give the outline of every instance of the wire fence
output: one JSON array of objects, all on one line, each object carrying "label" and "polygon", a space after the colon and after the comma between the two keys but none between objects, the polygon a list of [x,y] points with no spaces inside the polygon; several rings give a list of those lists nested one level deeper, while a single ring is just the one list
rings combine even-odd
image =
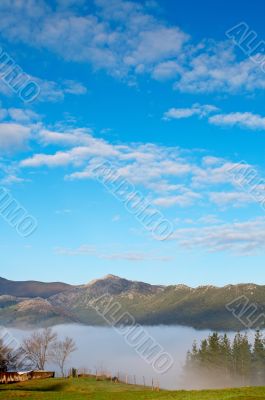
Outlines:
[{"label": "wire fence", "polygon": [[91,369],[87,368],[78,368],[80,369],[71,368],[68,375],[69,377],[80,378],[93,378],[99,381],[110,381],[114,383],[122,383],[128,385],[135,385],[144,387],[149,388],[155,391],[160,391],[160,383],[157,377],[152,378],[144,376],[133,375],[118,371],[114,374],[109,371],[105,369],[99,368],[95,368]]}]

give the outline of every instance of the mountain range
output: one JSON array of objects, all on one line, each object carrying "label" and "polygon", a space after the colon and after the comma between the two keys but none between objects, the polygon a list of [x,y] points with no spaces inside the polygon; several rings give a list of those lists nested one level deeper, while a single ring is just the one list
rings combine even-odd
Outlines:
[{"label": "mountain range", "polygon": [[111,295],[113,299],[121,304],[122,309],[132,314],[137,322],[143,325],[171,325],[175,324],[189,326],[200,329],[233,330],[244,329],[244,325],[225,307],[239,297],[248,303],[246,308],[255,306],[255,315],[258,316],[265,312],[265,286],[249,284],[228,285],[224,287],[208,286],[200,286],[196,288],[192,288],[185,285],[176,285],[164,286],[132,281],[112,275],[107,276],[83,285],[76,286],[58,282],[46,283],[33,281],[15,282],[0,277],[0,325],[27,328],[39,326],[49,326],[66,323],[79,323],[89,325],[105,325],[104,319],[88,303],[107,293]]}]

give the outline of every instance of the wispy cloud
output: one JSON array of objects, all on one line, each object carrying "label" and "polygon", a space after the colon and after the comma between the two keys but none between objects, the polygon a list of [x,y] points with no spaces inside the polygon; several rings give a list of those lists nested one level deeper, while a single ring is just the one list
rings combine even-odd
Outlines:
[{"label": "wispy cloud", "polygon": [[57,82],[43,79],[35,76],[31,78],[39,85],[40,89],[40,94],[38,97],[38,101],[49,102],[54,102],[63,101],[66,95],[83,95],[87,93],[87,88],[81,83],[77,81],[71,80],[65,80],[61,82]]},{"label": "wispy cloud", "polygon": [[260,115],[249,112],[233,112],[235,113],[221,114],[216,115],[209,117],[209,123],[221,126],[236,126],[253,130],[265,130],[265,118]]},{"label": "wispy cloud", "polygon": [[192,51],[189,57],[189,61],[186,68],[184,68],[179,78],[175,83],[174,88],[183,92],[198,93],[208,93],[221,92],[226,93],[251,92],[257,89],[265,89],[265,75],[262,70],[257,67],[249,57],[241,61],[237,61],[234,46],[228,42],[217,42],[210,40],[201,43]]},{"label": "wispy cloud", "polygon": [[225,206],[239,207],[253,202],[254,201],[251,195],[247,193],[243,192],[223,192],[219,191],[221,192],[213,192],[209,194],[210,200],[217,205],[222,207]]},{"label": "wispy cloud", "polygon": [[24,149],[30,137],[31,133],[31,128],[27,126],[16,123],[11,122],[9,123],[0,123],[0,153],[7,152],[12,152]]},{"label": "wispy cloud", "polygon": [[236,254],[243,255],[259,253],[265,251],[265,217],[249,220],[249,221],[220,224],[208,227],[202,227],[178,229],[171,237],[170,240],[177,240],[183,247],[190,249],[199,247],[211,252],[228,251]]},{"label": "wispy cloud", "polygon": [[190,107],[184,108],[172,108],[165,112],[163,118],[165,120],[180,119],[184,119],[196,116],[199,118],[203,118],[207,117],[209,123],[214,125],[232,127],[236,126],[242,128],[253,130],[265,130],[265,117],[258,114],[254,114],[250,112],[240,112],[222,113],[220,109],[213,105],[201,105],[197,103]]},{"label": "wispy cloud", "polygon": [[156,261],[169,262],[174,258],[167,256],[159,255],[151,253],[145,252],[112,252],[104,250],[99,250],[96,246],[90,245],[81,245],[79,248],[73,249],[63,247],[59,247],[55,248],[55,252],[57,255],[68,256],[92,256],[101,259],[109,260],[110,261],[114,260],[119,261],[128,261],[135,262]]},{"label": "wispy cloud", "polygon": [[[218,157],[192,152],[188,152],[180,148],[138,143],[115,144],[101,138],[94,137],[90,129],[84,128],[67,129],[63,132],[45,129],[41,124],[39,131],[34,134],[35,140],[45,148],[45,152],[32,154],[31,156],[20,161],[20,168],[30,168],[47,167],[51,168],[62,167],[68,167],[66,180],[89,180],[94,179],[93,171],[96,165],[105,161],[111,161],[115,164],[118,176],[122,179],[126,179],[137,188],[145,190],[147,196],[156,206],[165,207],[189,207],[195,203],[199,206],[209,202],[222,208],[229,205],[246,205],[250,203],[250,198],[246,194],[235,191],[235,184],[228,171],[237,164]],[[59,150],[49,153],[49,144]]]},{"label": "wispy cloud", "polygon": [[11,108],[7,109],[4,109],[5,113],[4,114],[3,119],[7,119],[9,116],[10,120],[12,120],[16,122],[24,123],[32,123],[40,119],[39,115],[33,111],[29,109]]},{"label": "wispy cloud", "polygon": [[[152,9],[144,3],[120,0],[95,0],[95,7],[80,13],[78,7],[82,8],[83,2],[62,1],[59,7],[51,7],[47,1],[32,0],[22,7],[20,2],[15,2],[8,0],[0,2],[0,10],[1,14],[0,29],[1,34],[10,41],[19,41],[37,48],[44,48],[60,56],[66,61],[82,62],[90,64],[95,70],[102,69],[119,79],[124,79],[131,84],[135,83],[139,75],[146,74],[157,80],[172,80],[175,89],[183,92],[202,93],[223,92],[234,93],[244,91],[252,91],[265,88],[265,77],[263,72],[259,70],[250,58],[238,61],[233,44],[228,41],[217,42],[213,40],[205,40],[195,44],[189,34],[175,25],[166,23],[163,19],[153,14]],[[65,93],[82,94],[86,91],[82,85],[68,81],[68,87],[60,88],[53,82],[42,82],[43,94],[51,101],[60,99]],[[23,27],[20,22],[23,16]]]},{"label": "wispy cloud", "polygon": [[210,114],[211,113],[219,111],[219,108],[213,105],[202,105],[198,103],[194,103],[191,108],[172,108],[168,110],[168,111],[164,113],[163,119],[167,120],[174,119],[179,119],[188,118],[196,115],[200,118],[204,117]]},{"label": "wispy cloud", "polygon": [[92,134],[92,130],[87,128],[83,129],[75,128],[65,132],[60,132],[53,130],[44,129],[40,130],[39,134],[39,138],[41,143],[46,146],[51,145],[58,145],[70,147],[77,145],[90,145],[93,140]]},{"label": "wispy cloud", "polygon": [[153,202],[154,204],[158,206],[165,207],[176,206],[185,207],[189,206],[193,204],[197,201],[202,198],[202,195],[193,191],[183,188],[181,191],[182,193],[175,195],[168,196],[156,198]]}]

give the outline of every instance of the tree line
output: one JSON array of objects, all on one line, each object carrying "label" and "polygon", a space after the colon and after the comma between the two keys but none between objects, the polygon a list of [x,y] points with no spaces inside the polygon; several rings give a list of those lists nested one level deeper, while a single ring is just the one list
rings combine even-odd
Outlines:
[{"label": "tree line", "polygon": [[36,370],[45,370],[47,363],[53,363],[57,366],[62,376],[65,376],[65,366],[71,354],[76,350],[76,346],[74,340],[68,337],[59,341],[57,333],[50,328],[47,328],[40,331],[33,332],[28,338],[24,339],[18,348],[13,347],[0,338],[0,372],[5,372],[17,370],[25,370],[29,369]]},{"label": "tree line", "polygon": [[256,385],[265,385],[265,338],[260,331],[256,331],[254,343],[251,343],[247,334],[238,333],[231,339],[228,338],[227,334],[221,335],[215,332],[206,339],[202,340],[199,347],[195,341],[192,348],[187,354],[186,364],[184,368],[184,382],[195,382],[194,387],[199,388],[204,386],[211,387],[241,386]]}]

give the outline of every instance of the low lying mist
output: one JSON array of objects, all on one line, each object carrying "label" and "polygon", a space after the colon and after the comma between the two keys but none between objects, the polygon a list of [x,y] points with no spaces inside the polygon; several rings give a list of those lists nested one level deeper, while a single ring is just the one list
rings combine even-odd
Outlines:
[{"label": "low lying mist", "polygon": [[[219,388],[240,386],[244,385],[240,379],[231,378],[217,370],[206,371],[198,370],[190,370],[188,376],[186,373],[186,358],[188,350],[191,350],[195,339],[199,343],[208,336],[211,332],[206,330],[198,331],[192,328],[176,326],[159,326],[145,327],[149,333],[167,352],[171,354],[174,360],[173,366],[164,374],[156,374],[152,367],[139,357],[135,350],[126,344],[123,338],[112,327],[94,327],[70,324],[72,325],[61,325],[54,328],[61,337],[68,336],[72,337],[75,341],[77,346],[77,351],[72,355],[67,367],[71,368],[73,367],[90,373],[101,372],[107,372],[114,376],[120,375],[127,378],[129,383],[145,384],[151,387],[153,379],[154,383],[158,382],[160,387],[166,389],[196,389]],[[10,329],[11,333],[19,340],[29,335],[33,331],[26,331],[18,329]],[[234,333],[230,333],[228,337],[233,338]],[[48,366],[54,369],[54,366]]]}]

